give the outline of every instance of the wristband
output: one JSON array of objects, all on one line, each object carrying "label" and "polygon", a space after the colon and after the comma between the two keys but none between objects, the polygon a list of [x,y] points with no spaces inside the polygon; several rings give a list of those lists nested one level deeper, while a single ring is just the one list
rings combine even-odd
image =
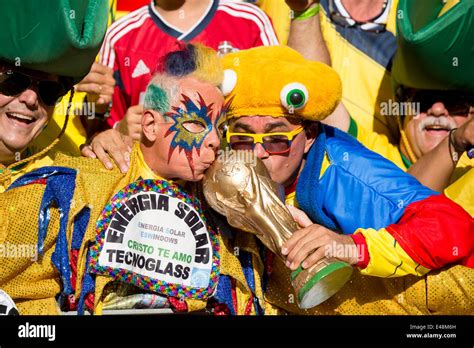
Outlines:
[{"label": "wristband", "polygon": [[314,5],[316,6],[312,6],[302,12],[297,12],[293,11],[293,19],[296,20],[305,20],[315,16],[319,13],[320,9],[320,4],[318,3]]}]

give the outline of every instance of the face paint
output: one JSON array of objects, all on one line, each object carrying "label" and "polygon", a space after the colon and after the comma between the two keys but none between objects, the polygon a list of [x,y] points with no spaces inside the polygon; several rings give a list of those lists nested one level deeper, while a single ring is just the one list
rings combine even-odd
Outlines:
[{"label": "face paint", "polygon": [[[192,156],[193,149],[195,149],[199,157],[200,155],[200,150],[205,138],[213,129],[213,124],[211,118],[213,104],[207,105],[200,94],[198,92],[199,100],[199,105],[196,105],[187,95],[182,95],[182,104],[184,104],[184,108],[172,106],[172,110],[164,115],[173,119],[174,123],[168,130],[165,135],[166,137],[175,132],[169,148],[168,159],[168,164],[175,149],[179,147],[179,153],[184,150],[190,167],[194,176],[194,166]],[[216,121],[217,123],[221,117],[218,117]]]}]

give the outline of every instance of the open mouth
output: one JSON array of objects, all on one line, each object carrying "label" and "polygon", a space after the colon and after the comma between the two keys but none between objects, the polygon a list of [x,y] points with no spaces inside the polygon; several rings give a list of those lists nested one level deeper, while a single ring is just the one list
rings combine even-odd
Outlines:
[{"label": "open mouth", "polygon": [[452,129],[451,128],[450,126],[434,125],[428,125],[430,126],[425,126],[424,130],[426,131],[433,132],[448,132]]},{"label": "open mouth", "polygon": [[22,123],[26,125],[29,125],[35,122],[36,120],[35,118],[23,114],[11,112],[7,112],[6,115],[9,119],[17,122]]}]

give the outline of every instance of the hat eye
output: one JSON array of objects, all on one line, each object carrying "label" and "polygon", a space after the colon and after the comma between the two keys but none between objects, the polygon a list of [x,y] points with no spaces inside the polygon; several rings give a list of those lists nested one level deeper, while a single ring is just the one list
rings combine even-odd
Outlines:
[{"label": "hat eye", "polygon": [[224,76],[223,81],[220,87],[221,90],[224,96],[228,96],[232,91],[235,87],[237,82],[237,74],[234,70],[230,69],[226,69],[225,71],[224,69]]},{"label": "hat eye", "polygon": [[297,110],[303,108],[306,104],[308,100],[309,94],[307,88],[302,84],[297,82],[293,82],[288,84],[283,87],[280,93],[280,97],[282,105],[289,111],[293,110]]}]

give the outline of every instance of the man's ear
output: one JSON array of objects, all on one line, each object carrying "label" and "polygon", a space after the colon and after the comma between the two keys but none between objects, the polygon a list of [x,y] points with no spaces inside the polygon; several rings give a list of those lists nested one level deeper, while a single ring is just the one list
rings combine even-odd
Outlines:
[{"label": "man's ear", "polygon": [[308,153],[316,138],[318,133],[319,127],[319,123],[317,122],[313,122],[306,126],[305,133],[306,138],[305,145],[304,154]]},{"label": "man's ear", "polygon": [[142,133],[144,138],[151,142],[155,142],[156,138],[157,138],[158,128],[158,124],[160,118],[162,118],[159,112],[152,110],[145,110],[142,119]]}]

